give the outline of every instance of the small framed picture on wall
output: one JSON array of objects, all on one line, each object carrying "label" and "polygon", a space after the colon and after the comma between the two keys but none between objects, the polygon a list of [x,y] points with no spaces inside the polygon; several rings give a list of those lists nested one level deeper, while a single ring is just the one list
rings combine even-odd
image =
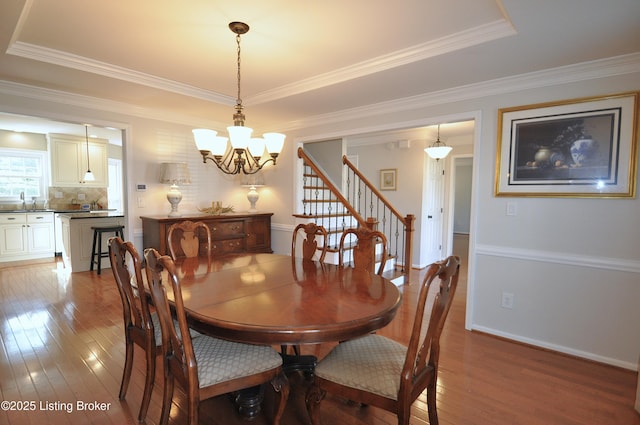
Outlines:
[{"label": "small framed picture on wall", "polygon": [[380,190],[397,190],[397,169],[380,169]]}]

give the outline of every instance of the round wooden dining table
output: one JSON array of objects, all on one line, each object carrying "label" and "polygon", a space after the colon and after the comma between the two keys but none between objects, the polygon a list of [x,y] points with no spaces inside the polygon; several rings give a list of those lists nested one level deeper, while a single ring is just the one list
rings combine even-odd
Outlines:
[{"label": "round wooden dining table", "polygon": [[397,287],[389,280],[363,269],[344,267],[284,255],[270,254],[243,254],[210,259],[205,257],[176,260],[176,269],[190,326],[204,334],[240,342],[270,345],[291,345],[348,340],[384,327],[392,320],[401,302],[401,294]]}]

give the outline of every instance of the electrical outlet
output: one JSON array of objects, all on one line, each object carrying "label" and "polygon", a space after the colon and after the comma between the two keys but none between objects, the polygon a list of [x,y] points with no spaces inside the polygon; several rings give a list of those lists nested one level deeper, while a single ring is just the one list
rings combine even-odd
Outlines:
[{"label": "electrical outlet", "polygon": [[513,293],[506,292],[502,292],[502,296],[501,305],[502,308],[511,309],[513,310],[515,297]]},{"label": "electrical outlet", "polygon": [[83,193],[78,193],[77,198],[79,200],[85,200],[86,198],[85,194]]}]

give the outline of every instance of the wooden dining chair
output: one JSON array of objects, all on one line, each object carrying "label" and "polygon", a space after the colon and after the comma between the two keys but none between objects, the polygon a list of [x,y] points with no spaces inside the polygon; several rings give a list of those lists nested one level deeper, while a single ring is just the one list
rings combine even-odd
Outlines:
[{"label": "wooden dining chair", "polygon": [[151,312],[146,296],[139,296],[144,292],[132,286],[132,278],[137,282],[143,282],[141,267],[141,259],[134,245],[130,242],[125,242],[119,237],[111,237],[109,241],[109,255],[111,267],[121,298],[123,310],[125,342],[125,363],[119,393],[119,397],[122,401],[126,395],[132,371],[134,348],[134,344],[139,346],[145,351],[146,365],[146,375],[142,400],[138,417],[138,421],[143,421],[147,413],[155,379],[156,355],[160,353],[161,336],[157,315]]},{"label": "wooden dining chair", "polygon": [[[300,223],[295,227],[292,235],[291,256],[293,260],[298,256],[298,252],[301,252],[301,258],[309,260],[314,259],[319,252],[317,259],[320,263],[324,262],[328,247],[328,233],[325,227],[312,222],[307,223]],[[300,356],[300,346],[294,345],[292,347],[296,356]],[[281,354],[287,355],[287,345],[281,345]],[[319,247],[317,239],[318,235],[321,239]],[[301,243],[298,239],[304,235]],[[297,248],[300,244],[300,249]],[[315,362],[312,366],[315,367]]]},{"label": "wooden dining chair", "polygon": [[181,257],[193,258],[199,256],[210,256],[212,247],[210,229],[204,222],[200,221],[183,220],[173,223],[169,228],[167,232],[167,244],[171,257],[175,260]]},{"label": "wooden dining chair", "polygon": [[[162,256],[153,248],[145,249],[146,272],[154,305],[159,316],[162,335],[163,369],[165,377],[160,425],[168,424],[175,382],[182,386],[187,397],[186,407],[189,425],[198,425],[200,401],[222,394],[256,386],[270,382],[276,394],[272,424],[279,424],[289,392],[288,381],[282,370],[282,360],[279,354],[269,346],[253,345],[233,342],[204,335],[194,339],[189,336],[181,286],[176,274],[173,260],[168,256]],[[171,322],[171,310],[162,278],[164,270],[168,279],[166,283],[172,289],[175,313],[181,332],[177,333]]]},{"label": "wooden dining chair", "polygon": [[[355,267],[362,268],[381,275],[384,269],[387,259],[387,240],[385,234],[377,230],[373,230],[365,226],[361,226],[357,228],[349,228],[344,231],[341,236],[339,246],[339,266],[345,266],[345,257],[350,254],[350,264]],[[376,260],[377,258],[380,264],[377,271],[374,271]],[[381,253],[377,256],[376,251],[378,245],[381,249]]]},{"label": "wooden dining chair", "polygon": [[[396,414],[399,425],[408,425],[411,414],[411,405],[426,388],[429,425],[438,425],[436,406],[436,388],[440,349],[440,336],[456,290],[459,275],[460,259],[456,256],[450,256],[444,261],[433,263],[429,268],[421,286],[411,334],[408,346],[377,334],[372,334],[338,344],[316,367],[314,383],[307,392],[306,403],[312,425],[320,424],[320,403],[328,392],[352,401],[381,408]],[[422,321],[426,313],[429,321]]]},{"label": "wooden dining chair", "polygon": [[[313,222],[297,224],[293,232],[292,238],[291,257],[298,257],[298,236],[304,235],[305,237],[300,244],[301,246],[301,257],[305,259],[313,259],[319,252],[318,261],[324,262],[328,247],[328,234],[326,228]],[[322,237],[320,247],[318,244],[316,237]]]}]

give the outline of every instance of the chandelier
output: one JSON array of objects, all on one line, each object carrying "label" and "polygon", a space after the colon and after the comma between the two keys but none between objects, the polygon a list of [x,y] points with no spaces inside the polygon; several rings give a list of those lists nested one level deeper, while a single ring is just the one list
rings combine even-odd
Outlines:
[{"label": "chandelier", "polygon": [[[230,22],[229,27],[232,32],[236,34],[237,52],[237,97],[233,119],[234,125],[227,127],[229,138],[217,135],[217,131],[206,129],[194,129],[193,132],[196,145],[202,156],[204,164],[208,160],[212,161],[224,174],[253,174],[259,171],[269,162],[275,164],[277,158],[283,147],[285,135],[278,133],[265,133],[262,138],[251,138],[252,129],[244,126],[245,117],[241,97],[241,59],[240,36],[249,31],[249,26],[241,22]],[[262,160],[265,149],[270,157]]]},{"label": "chandelier", "polygon": [[437,139],[435,143],[424,149],[427,154],[432,158],[438,160],[444,158],[449,154],[453,147],[448,146],[440,141],[440,126],[438,123],[437,135]]}]

